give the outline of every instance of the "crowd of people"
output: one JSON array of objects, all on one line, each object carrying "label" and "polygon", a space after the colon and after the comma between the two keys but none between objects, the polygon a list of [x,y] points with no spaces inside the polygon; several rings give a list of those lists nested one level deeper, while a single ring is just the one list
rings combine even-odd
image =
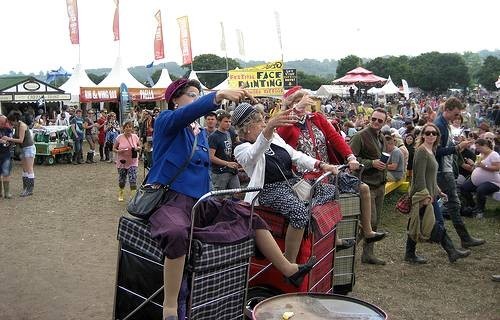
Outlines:
[{"label": "crowd of people", "polygon": [[[243,89],[229,89],[202,95],[200,83],[195,80],[178,79],[165,90],[166,110],[131,110],[120,127],[115,113],[102,110],[95,116],[94,111],[70,108],[61,112],[53,124],[71,126],[70,136],[74,147],[72,164],[94,163],[97,146],[100,161],[115,163],[118,174],[118,201],[125,201],[124,190],[128,180],[132,197],[137,187],[137,170],[141,160],[149,171],[146,183],[157,187],[168,184],[170,188],[166,203],[150,217],[152,234],[165,252],[165,286],[164,319],[176,319],[177,297],[182,279],[191,209],[198,198],[210,190],[234,189],[241,186],[260,187],[259,204],[273,208],[290,222],[285,237],[285,253],[281,253],[263,221],[257,218],[252,231],[261,252],[272,261],[291,283],[298,285],[314,263],[314,257],[302,266],[295,262],[308,219],[307,208],[290,187],[302,177],[310,182],[326,171],[340,176],[338,186],[328,181],[320,184],[312,196],[311,206],[321,205],[333,199],[336,191],[359,194],[361,201],[361,237],[364,241],[361,263],[384,265],[384,259],[375,253],[374,245],[387,235],[377,230],[380,223],[387,181],[411,180],[409,193],[413,200],[413,209],[421,215],[428,214],[433,216],[429,241],[441,244],[451,262],[470,256],[470,247],[483,245],[485,241],[470,234],[462,217],[467,215],[483,219],[487,197],[500,190],[500,103],[493,98],[479,100],[468,97],[415,97],[409,100],[397,99],[383,105],[359,103],[340,98],[324,99],[319,106],[307,92],[298,86],[288,90],[282,100],[256,99]],[[23,188],[21,197],[33,194],[35,176],[33,168],[35,149],[32,136],[19,111],[12,111],[6,116],[0,116],[0,165],[4,198],[12,198],[9,184],[12,165],[11,154],[13,144],[21,148]],[[416,244],[423,240],[408,231],[404,261],[415,264],[427,263],[427,259],[416,254]],[[444,217],[450,218],[461,242],[459,248],[454,245],[444,226]],[[348,248],[356,243],[337,240],[338,249]],[[85,162],[82,151],[83,141],[87,141],[89,148]],[[349,172],[338,172],[337,165],[347,164]],[[365,166],[359,178],[354,175],[361,165]],[[244,199],[249,203],[255,194],[249,192]],[[203,124],[196,122],[203,117]]]}]

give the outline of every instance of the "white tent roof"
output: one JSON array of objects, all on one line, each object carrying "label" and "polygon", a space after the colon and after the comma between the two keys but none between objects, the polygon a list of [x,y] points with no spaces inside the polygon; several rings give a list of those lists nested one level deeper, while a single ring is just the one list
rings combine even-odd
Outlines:
[{"label": "white tent roof", "polygon": [[229,84],[228,79],[227,77],[225,80],[215,87],[209,90],[217,91],[218,90],[228,89],[229,88]]},{"label": "white tent roof", "polygon": [[121,57],[118,57],[112,69],[106,78],[100,83],[99,83],[98,87],[120,87],[121,83],[125,83],[128,88],[145,88],[145,86],[138,81],[131,75],[127,69],[123,67]]},{"label": "white tent roof", "polygon": [[389,76],[387,81],[385,85],[380,89],[380,93],[387,94],[394,94],[399,93],[399,89],[392,81],[391,77]]},{"label": "white tent roof", "polygon": [[75,67],[71,76],[64,84],[59,87],[66,92],[71,94],[71,100],[68,102],[71,104],[79,104],[80,87],[96,87],[95,83],[91,81],[81,64],[77,64]]},{"label": "white tent roof", "polygon": [[159,79],[157,82],[153,87],[154,88],[159,88],[166,89],[172,82],[167,68],[163,68]]},{"label": "white tent roof", "polygon": [[193,70],[192,69],[189,75],[188,79],[192,80],[196,80],[200,82],[202,90],[208,90],[208,88],[203,85],[197,76],[195,71]]},{"label": "white tent roof", "polygon": [[334,95],[343,96],[348,96],[349,94],[349,90],[352,86],[357,92],[357,87],[354,85],[323,85],[316,91],[316,95],[319,96],[330,97]]}]

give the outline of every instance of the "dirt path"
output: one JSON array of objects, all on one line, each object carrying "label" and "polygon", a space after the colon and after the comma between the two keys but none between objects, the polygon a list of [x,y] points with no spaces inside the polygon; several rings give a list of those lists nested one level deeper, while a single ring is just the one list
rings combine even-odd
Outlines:
[{"label": "dirt path", "polygon": [[[116,233],[118,219],[125,211],[125,204],[117,202],[117,175],[113,165],[106,163],[76,166],[63,164],[35,166],[36,180],[35,195],[24,199],[17,197],[21,189],[20,168],[16,161],[11,189],[15,197],[9,200],[0,199],[0,320],[38,319],[42,320],[65,319],[112,319],[117,246]],[[388,312],[392,319],[500,319],[499,305],[500,285],[489,281],[489,277],[493,272],[500,273],[500,219],[491,218],[484,221],[490,231],[486,236],[489,245],[475,250],[468,260],[450,266],[442,250],[434,245],[419,245],[419,250],[425,251],[431,263],[425,266],[415,267],[402,263],[404,218],[395,217],[385,228],[392,233],[383,243],[381,250],[389,262],[387,266],[375,267],[357,264],[357,284],[352,295],[376,304]]]}]

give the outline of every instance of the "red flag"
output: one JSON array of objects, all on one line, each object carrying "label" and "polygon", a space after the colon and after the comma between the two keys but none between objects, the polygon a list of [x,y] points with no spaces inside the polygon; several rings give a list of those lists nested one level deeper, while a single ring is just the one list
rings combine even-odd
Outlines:
[{"label": "red flag", "polygon": [[187,16],[184,16],[177,19],[180,30],[180,45],[182,53],[183,61],[184,65],[193,63],[192,62],[192,54],[190,34],[188,18]]},{"label": "red flag", "polygon": [[67,6],[67,10],[69,21],[69,27],[70,39],[72,44],[79,44],[79,32],[78,15],[77,0],[66,0]]},{"label": "red flag", "polygon": [[114,16],[113,25],[114,42],[120,40],[119,25],[119,0],[114,0],[116,5]]},{"label": "red flag", "polygon": [[157,27],[155,35],[154,44],[154,52],[155,60],[159,60],[164,58],[165,57],[164,50],[163,35],[162,28],[161,13],[159,9],[158,11],[155,15],[155,17],[157,21]]}]

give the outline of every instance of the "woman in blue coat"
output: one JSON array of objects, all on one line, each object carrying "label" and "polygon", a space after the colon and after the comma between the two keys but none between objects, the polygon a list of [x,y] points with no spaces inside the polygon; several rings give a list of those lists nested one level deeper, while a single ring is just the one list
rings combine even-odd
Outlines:
[{"label": "woman in blue coat", "polygon": [[[150,218],[152,236],[158,241],[165,255],[164,272],[164,297],[163,318],[169,320],[177,320],[177,303],[188,245],[188,234],[191,223],[191,209],[199,198],[210,190],[209,170],[210,164],[208,140],[204,129],[197,124],[195,120],[218,108],[223,99],[239,102],[250,95],[242,89],[216,91],[200,97],[200,84],[197,80],[178,79],[166,88],[165,99],[168,104],[168,110],[161,112],[155,121],[153,139],[153,165],[150,171],[147,183],[155,185],[166,185],[177,173],[191,153],[196,134],[197,140],[195,153],[185,168],[172,183],[166,197],[166,202]],[[286,260],[263,221],[255,218],[254,223],[256,244],[261,252],[295,285],[299,285],[303,277],[313,266],[314,258],[304,265],[292,264]]]}]

